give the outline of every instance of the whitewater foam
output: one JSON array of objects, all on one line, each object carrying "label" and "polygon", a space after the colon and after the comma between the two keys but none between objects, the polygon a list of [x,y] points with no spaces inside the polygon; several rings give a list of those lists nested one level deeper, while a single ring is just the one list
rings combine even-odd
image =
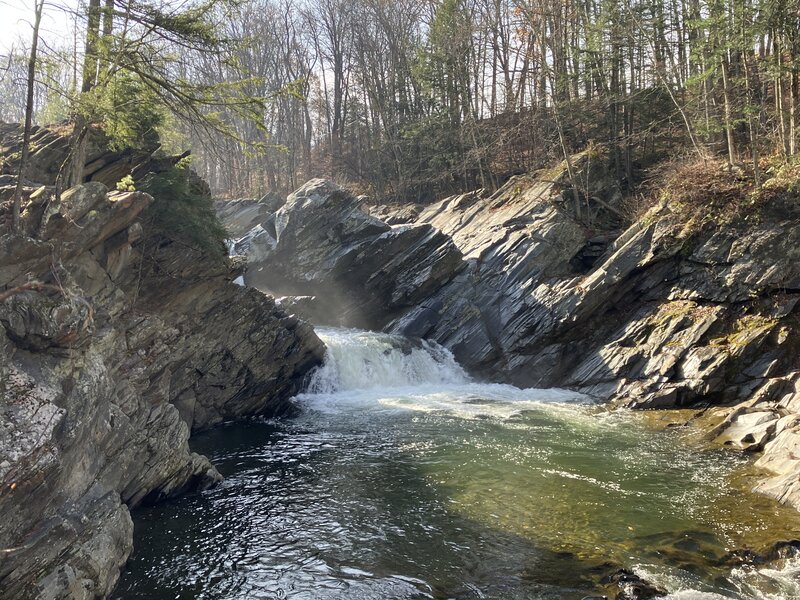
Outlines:
[{"label": "whitewater foam", "polygon": [[315,371],[308,386],[308,392],[320,394],[359,390],[395,388],[427,384],[461,384],[469,382],[469,378],[448,350],[436,344],[422,340],[412,341],[400,336],[350,329],[320,328],[316,331],[326,345],[327,349],[323,366]]},{"label": "whitewater foam", "polygon": [[800,597],[800,557],[784,559],[781,563],[767,567],[744,566],[732,569],[728,578],[730,584],[734,589],[727,593],[721,593],[704,588],[696,578],[683,571],[667,572],[652,565],[636,565],[633,570],[644,578],[670,591],[665,600],[729,600],[733,598],[746,598],[750,600],[788,600]]},{"label": "whitewater foam", "polygon": [[316,410],[331,413],[362,410],[405,411],[444,414],[466,419],[491,418],[507,420],[544,404],[586,402],[586,397],[571,391],[556,389],[521,389],[510,385],[475,382],[469,377],[447,349],[433,342],[409,339],[399,336],[351,329],[321,328],[316,331],[327,347],[324,364],[312,374],[306,393],[299,396],[298,401]]}]

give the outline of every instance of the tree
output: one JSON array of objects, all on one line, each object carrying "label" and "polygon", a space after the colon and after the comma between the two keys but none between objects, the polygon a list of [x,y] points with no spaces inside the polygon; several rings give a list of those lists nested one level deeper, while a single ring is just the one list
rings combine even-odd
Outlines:
[{"label": "tree", "polygon": [[[73,139],[69,161],[71,165],[69,183],[80,183],[83,179],[87,131],[91,123],[98,120],[119,120],[114,113],[134,110],[138,116],[157,121],[159,111],[167,111],[196,127],[210,129],[225,135],[236,135],[214,111],[223,108],[256,120],[263,105],[262,99],[245,95],[243,80],[237,77],[217,84],[197,83],[190,77],[180,77],[180,69],[185,67],[187,55],[208,55],[224,61],[230,56],[226,42],[217,33],[214,19],[215,11],[225,11],[227,4],[209,1],[175,7],[136,0],[108,0],[101,9],[99,0],[90,0],[87,11],[87,23],[81,92],[73,103]],[[116,94],[121,87],[139,91],[122,104],[107,97]],[[130,131],[130,127],[122,127],[119,131]]]},{"label": "tree", "polygon": [[[624,185],[634,185],[639,168],[686,145],[701,155],[720,153],[732,164],[745,158],[756,171],[763,156],[778,152],[787,157],[796,154],[800,58],[800,11],[795,0],[231,0],[227,3],[156,3],[152,0],[91,0],[83,17],[84,57],[71,59],[72,73],[56,52],[45,51],[35,85],[34,118],[63,111],[61,97],[70,97],[77,155],[89,123],[98,122],[123,145],[146,138],[157,129],[165,140],[196,147],[197,165],[219,193],[232,195],[286,192],[306,176],[336,177],[376,194],[428,198],[477,186],[494,187],[510,174],[543,166],[548,161],[599,142],[609,148],[610,168]],[[13,76],[0,80],[0,96],[19,107],[0,106],[3,118],[21,119],[27,58],[17,54],[9,64]]]},{"label": "tree", "polygon": [[39,41],[39,32],[44,4],[44,0],[37,0],[34,7],[34,18],[31,47],[28,61],[27,82],[27,91],[25,109],[25,116],[21,154],[12,210],[12,229],[17,235],[20,231],[20,214],[23,179],[29,156],[31,131],[33,122],[34,102],[34,90],[37,60],[37,53]]}]

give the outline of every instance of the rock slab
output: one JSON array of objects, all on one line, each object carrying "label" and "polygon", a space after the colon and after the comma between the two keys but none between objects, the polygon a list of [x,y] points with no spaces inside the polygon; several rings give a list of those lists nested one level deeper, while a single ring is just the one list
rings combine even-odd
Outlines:
[{"label": "rock slab", "polygon": [[231,282],[241,273],[237,264],[211,258],[164,235],[150,235],[144,211],[153,199],[140,192],[110,192],[100,183],[92,182],[63,193],[60,203],[29,201],[22,216],[27,235],[0,237],[0,283],[4,300],[0,308],[0,597],[11,600],[52,598],[81,599],[103,598],[110,593],[132,547],[131,507],[215,484],[221,476],[205,457],[189,451],[190,432],[236,417],[281,414],[291,409],[288,399],[298,391],[306,374],[321,361],[324,348],[310,326],[283,311],[270,297]]}]

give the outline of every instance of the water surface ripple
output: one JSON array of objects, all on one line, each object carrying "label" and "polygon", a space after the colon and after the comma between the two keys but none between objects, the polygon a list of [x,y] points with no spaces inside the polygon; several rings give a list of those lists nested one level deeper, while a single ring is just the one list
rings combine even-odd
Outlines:
[{"label": "water surface ripple", "polygon": [[225,426],[194,438],[193,449],[209,456],[227,479],[220,487],[135,512],[135,551],[114,596],[127,599],[223,599],[266,598],[321,599],[577,599],[600,590],[595,583],[613,564],[633,568],[683,600],[752,599],[777,600],[800,594],[800,563],[790,560],[773,568],[736,568],[726,555],[732,550],[800,535],[800,521],[795,512],[731,485],[731,476],[741,470],[745,459],[731,452],[700,450],[681,430],[653,431],[637,413],[608,413],[577,394],[561,390],[521,390],[510,386],[472,383],[446,350],[431,344],[364,332],[331,329],[320,332],[330,351],[324,367],[315,374],[307,393],[297,398],[301,415],[287,422],[255,422]]}]

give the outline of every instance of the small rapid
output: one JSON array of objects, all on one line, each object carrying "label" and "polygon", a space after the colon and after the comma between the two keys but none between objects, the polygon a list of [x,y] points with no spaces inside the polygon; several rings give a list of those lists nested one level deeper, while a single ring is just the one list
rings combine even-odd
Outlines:
[{"label": "small rapid", "polygon": [[295,398],[299,414],[290,420],[233,424],[193,437],[193,449],[209,456],[226,478],[220,487],[135,512],[135,551],[114,598],[145,600],[168,598],[237,599],[261,598],[385,600],[396,599],[576,600],[608,592],[597,581],[609,568],[626,567],[670,592],[669,600],[785,600],[800,593],[800,564],[794,556],[770,565],[741,565],[736,550],[763,548],[778,539],[800,538],[800,518],[796,512],[732,483],[747,475],[747,458],[725,450],[700,447],[687,430],[652,425],[653,413],[608,411],[572,390],[526,389],[471,380],[446,349],[431,342],[356,330],[323,328],[316,330],[328,347],[324,364],[310,376],[305,392]]},{"label": "small rapid", "polygon": [[358,390],[377,390],[428,384],[439,385],[466,384],[470,379],[448,350],[434,343],[423,340],[412,340],[399,336],[356,330],[332,328],[318,328],[317,333],[326,345],[327,349],[324,364],[312,374],[307,391],[312,394],[328,394]]},{"label": "small rapid", "polygon": [[736,599],[759,600],[792,600],[800,598],[800,556],[792,556],[778,561],[769,566],[744,566],[732,568],[729,574],[715,586],[706,584],[697,576],[685,571],[679,575],[654,565],[635,565],[634,570],[640,575],[669,591],[668,600],[725,600]]},{"label": "small rapid", "polygon": [[306,407],[327,412],[339,412],[359,407],[366,410],[395,409],[437,413],[469,419],[482,418],[508,419],[543,403],[575,402],[586,403],[588,398],[572,391],[555,389],[521,389],[510,385],[491,383],[479,383],[472,380],[457,362],[450,351],[434,342],[409,339],[401,336],[357,330],[336,328],[318,328],[317,332],[328,348],[323,365],[312,373],[306,392],[297,398]]}]

